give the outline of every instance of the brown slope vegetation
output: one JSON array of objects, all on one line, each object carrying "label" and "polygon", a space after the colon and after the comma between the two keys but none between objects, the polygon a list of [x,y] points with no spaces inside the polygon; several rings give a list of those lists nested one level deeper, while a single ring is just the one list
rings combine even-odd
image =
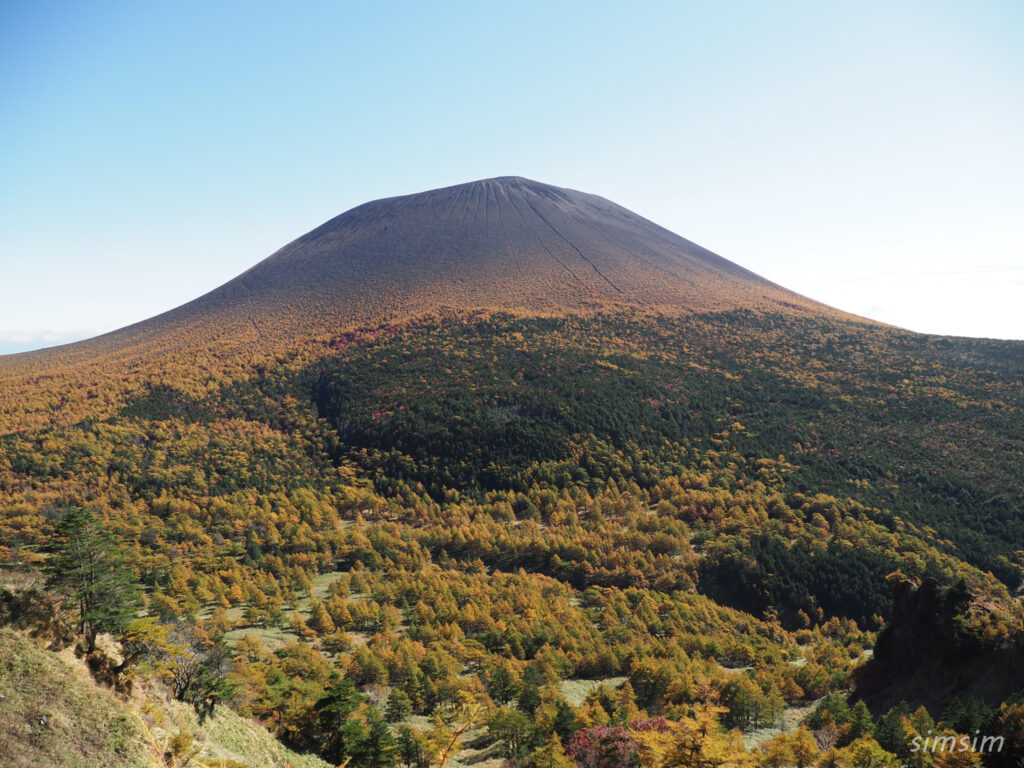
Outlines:
[{"label": "brown slope vegetation", "polygon": [[[72,422],[83,415],[76,392],[96,400],[113,380],[129,391],[147,377],[201,381],[232,370],[237,372],[278,351],[295,349],[306,341],[331,337],[341,330],[442,311],[484,308],[548,314],[632,306],[672,314],[750,308],[817,314],[836,312],[773,284],[736,265],[603,198],[515,177],[503,177],[363,204],[335,218],[289,244],[232,281],[179,308],[124,329],[79,343],[31,353],[0,357],[0,433],[61,419]],[[30,393],[40,401],[33,407],[23,396]]]}]

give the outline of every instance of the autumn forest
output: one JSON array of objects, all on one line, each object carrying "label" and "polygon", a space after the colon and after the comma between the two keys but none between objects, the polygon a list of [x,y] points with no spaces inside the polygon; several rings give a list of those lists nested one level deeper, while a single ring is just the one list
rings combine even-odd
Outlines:
[{"label": "autumn forest", "polygon": [[[179,315],[84,347],[0,365],[0,631],[11,649],[23,635],[79,664],[119,714],[104,725],[108,765],[338,765],[350,768],[618,768],[1019,766],[1024,749],[1024,611],[1017,598],[1024,566],[1024,343],[918,335],[793,300],[691,248],[724,289],[693,311],[671,311],[631,300],[606,262],[594,261],[588,279],[626,298],[557,308],[534,304],[547,282],[519,298],[482,309],[447,293],[436,309],[387,318],[325,321],[312,304],[265,305],[231,284],[197,303],[221,314]],[[658,249],[681,248],[662,231],[561,190],[529,189],[501,182],[535,206],[536,217],[582,255],[556,216],[571,201],[578,211],[600,210],[610,233],[634,227]],[[15,679],[0,684],[16,715],[0,750],[43,744],[57,705],[41,710]],[[266,730],[268,758],[228,757],[202,751],[227,716],[234,727]],[[921,748],[926,739],[979,736],[1000,740],[968,751]],[[388,221],[374,210],[338,225],[359,233]],[[757,301],[731,301],[728,284],[739,280]],[[5,662],[11,670],[37,652],[23,649]],[[321,252],[301,239],[301,258]]]}]

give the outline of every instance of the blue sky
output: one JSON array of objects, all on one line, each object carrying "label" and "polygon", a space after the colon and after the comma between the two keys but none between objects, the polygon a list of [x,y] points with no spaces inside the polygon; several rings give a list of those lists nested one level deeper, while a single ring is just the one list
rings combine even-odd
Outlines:
[{"label": "blue sky", "polygon": [[854,312],[926,332],[1024,339],[1024,109],[1024,6],[1021,2],[668,2],[366,3],[318,2],[0,2],[0,354],[83,337],[149,317],[205,293],[324,220],[366,200],[500,175],[521,175],[603,195],[785,286]]}]

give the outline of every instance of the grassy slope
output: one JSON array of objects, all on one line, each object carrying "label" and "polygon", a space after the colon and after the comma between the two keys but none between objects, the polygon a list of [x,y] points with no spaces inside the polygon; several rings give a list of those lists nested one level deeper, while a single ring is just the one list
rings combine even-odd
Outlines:
[{"label": "grassy slope", "polygon": [[167,707],[175,723],[183,723],[196,738],[196,744],[200,749],[198,757],[201,762],[231,761],[256,768],[325,768],[328,764],[313,755],[300,755],[286,748],[264,728],[255,722],[239,715],[227,707],[218,707],[214,714],[201,727],[193,708],[178,702],[173,702]]},{"label": "grassy slope", "polygon": [[125,768],[157,765],[153,756],[164,751],[169,739],[183,731],[192,734],[199,764],[215,764],[219,761],[258,768],[323,768],[327,764],[314,757],[296,754],[286,748],[261,726],[222,706],[201,726],[193,709],[178,702],[167,702],[163,696],[143,697],[145,716],[138,714],[139,696],[129,703],[93,683],[82,665],[67,652],[55,653],[44,649],[21,632],[0,628],[0,702],[3,712],[3,723],[0,727],[0,763],[7,768],[42,768],[52,766],[63,768]]},{"label": "grassy slope", "polygon": [[0,629],[0,695],[3,701],[3,725],[0,729],[0,763],[11,768],[19,767],[58,766],[65,768],[93,768],[100,765],[116,768],[145,765],[145,739],[140,723],[114,695],[97,687],[82,676],[64,656],[45,650],[21,633],[7,629]]}]

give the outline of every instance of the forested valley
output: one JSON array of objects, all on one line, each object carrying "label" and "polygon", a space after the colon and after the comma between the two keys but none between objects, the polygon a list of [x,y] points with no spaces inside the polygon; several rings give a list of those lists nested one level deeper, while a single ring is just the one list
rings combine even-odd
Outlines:
[{"label": "forested valley", "polygon": [[[163,372],[16,393],[0,381],[0,558],[5,622],[24,625],[41,605],[64,618],[103,683],[123,693],[152,681],[205,717],[221,706],[263,724],[288,748],[349,768],[457,766],[712,768],[716,766],[1016,766],[1024,748],[1024,696],[965,683],[958,692],[928,691],[890,665],[884,698],[870,691],[876,643],[897,660],[917,589],[928,584],[944,639],[970,649],[979,667],[1024,648],[1024,611],[1016,598],[1024,562],[1024,343],[932,337],[825,316],[738,311],[671,317],[638,309],[547,316],[485,311],[426,315],[406,322],[367,326],[193,375]],[[979,733],[1003,737],[1003,751],[962,755],[911,750],[915,737]],[[190,757],[170,751],[167,764],[185,765]],[[102,580],[82,566],[99,558]]]}]

